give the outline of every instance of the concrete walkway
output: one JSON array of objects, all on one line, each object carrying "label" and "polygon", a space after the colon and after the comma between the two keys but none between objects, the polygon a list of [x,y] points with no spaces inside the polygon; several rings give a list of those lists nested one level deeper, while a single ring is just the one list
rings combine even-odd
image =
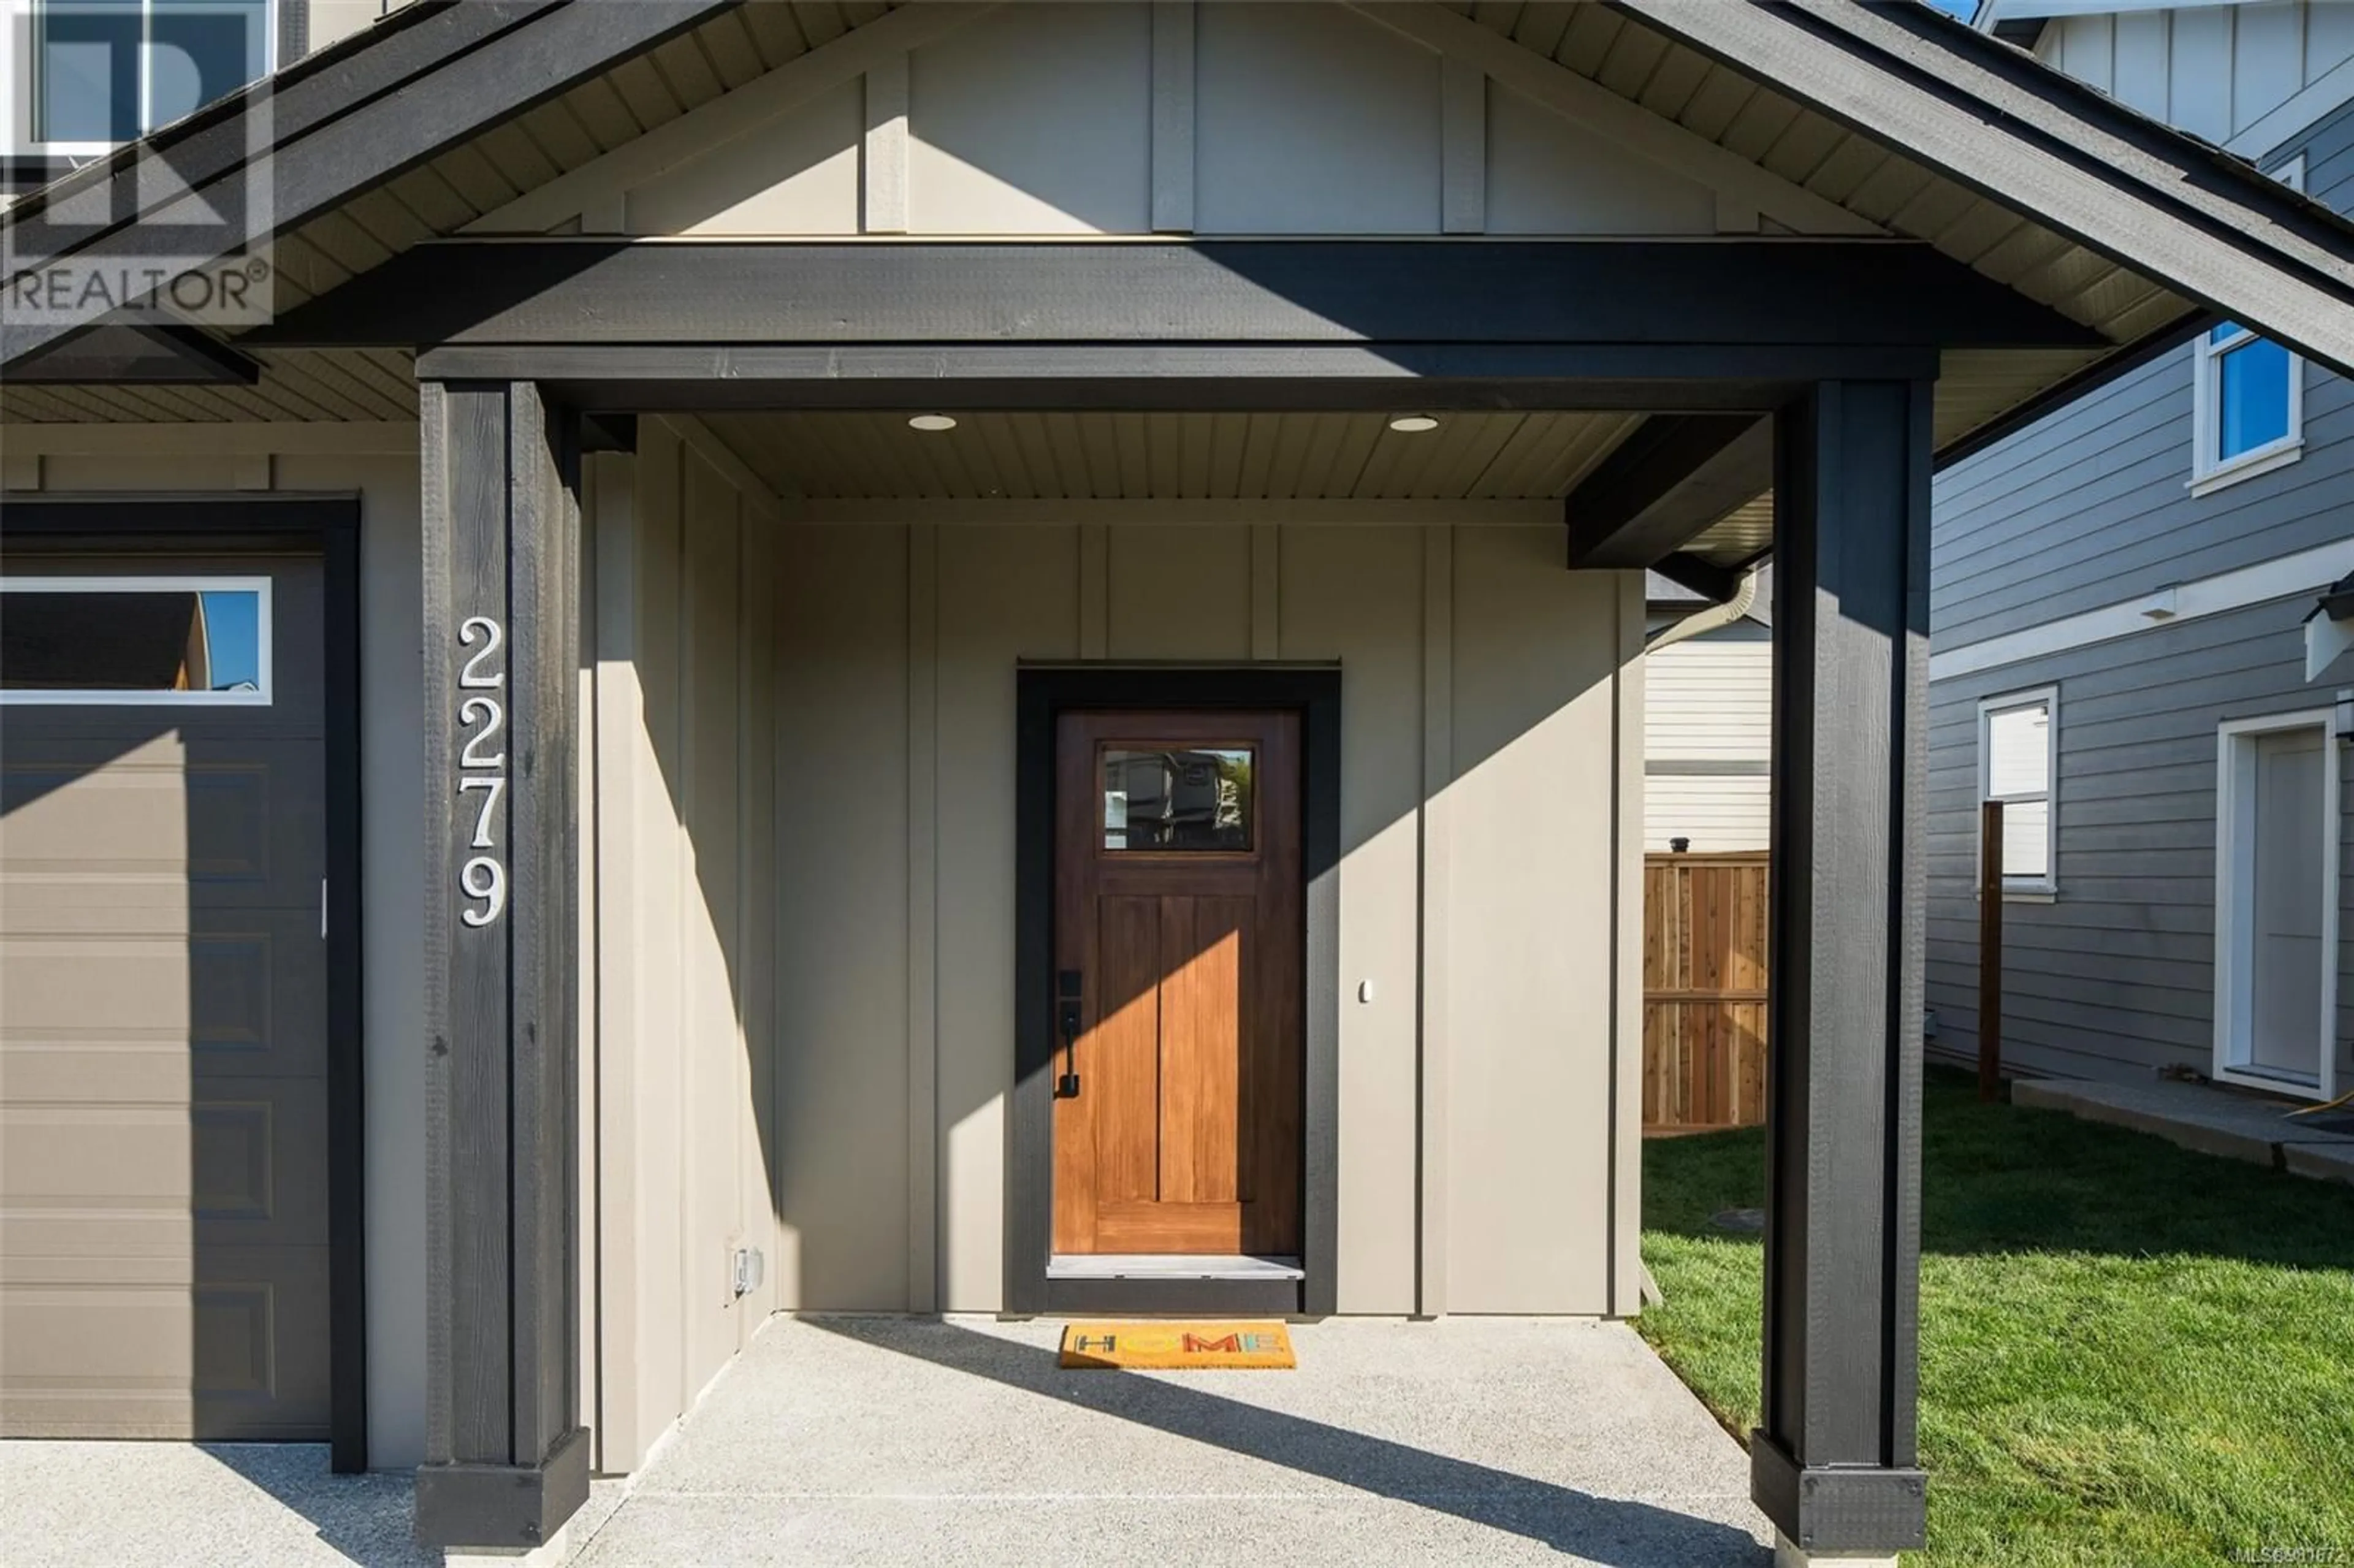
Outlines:
[{"label": "concrete walkway", "polygon": [[[1609,1323],[1473,1319],[1426,1324],[1353,1320],[1295,1327],[1299,1371],[1177,1373],[1063,1372],[1054,1363],[1059,1323],[820,1317],[772,1321],[631,1483],[601,1482],[567,1542],[578,1568],[743,1564],[1247,1564],[1594,1563],[1617,1568],[1708,1568],[1766,1563],[1767,1526],[1747,1501],[1746,1457],[1628,1327]],[[0,1443],[0,1561],[10,1567],[348,1563],[402,1568],[430,1563],[408,1540],[406,1477],[331,1478],[317,1446]]]},{"label": "concrete walkway", "polygon": [[774,1321],[721,1379],[611,1515],[578,1550],[581,1568],[693,1563],[1023,1564],[1192,1563],[1312,1564],[1588,1563],[1620,1568],[1701,1568],[1766,1562],[1766,1526],[1747,1501],[1746,1456],[1628,1328],[1606,1323],[1465,1319],[1429,1324],[1341,1320],[1295,1328],[1299,1371],[1167,1373],[1062,1372],[1054,1362],[1059,1323],[840,1318]]},{"label": "concrete walkway", "polygon": [[2013,1105],[2067,1111],[2082,1119],[2113,1124],[2152,1134],[2193,1150],[2274,1168],[2318,1179],[2354,1182],[2354,1136],[2331,1129],[2331,1123],[2288,1117],[2300,1104],[2218,1086],[2163,1081],[2128,1084],[2094,1081],[2019,1079],[2010,1086]]}]

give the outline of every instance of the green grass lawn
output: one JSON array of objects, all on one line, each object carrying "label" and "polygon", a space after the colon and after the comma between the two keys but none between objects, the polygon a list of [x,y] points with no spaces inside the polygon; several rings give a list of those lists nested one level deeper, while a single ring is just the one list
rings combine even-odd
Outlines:
[{"label": "green grass lawn", "polygon": [[[2159,1139],[2049,1112],[1979,1104],[1966,1075],[1932,1071],[1925,1097],[1920,1449],[1930,1478],[1929,1564],[2213,1564],[2271,1548],[2323,1548],[2322,1554],[2269,1560],[2354,1563],[2354,1190],[2182,1150]],[[1744,1435],[1758,1419],[1761,1241],[1714,1229],[1712,1213],[1763,1203],[1761,1130],[1649,1141],[1645,1149],[1645,1257],[1666,1298],[1639,1319],[1642,1333],[1728,1426]]]}]

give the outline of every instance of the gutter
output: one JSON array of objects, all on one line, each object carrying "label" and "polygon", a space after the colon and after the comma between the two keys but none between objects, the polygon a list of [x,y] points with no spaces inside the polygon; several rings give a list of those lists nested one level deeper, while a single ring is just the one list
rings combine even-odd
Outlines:
[{"label": "gutter", "polygon": [[1710,605],[1664,628],[1647,638],[1644,652],[1649,653],[1744,620],[1755,603],[1758,570],[1755,566],[1742,572],[1731,596],[1723,602]]}]

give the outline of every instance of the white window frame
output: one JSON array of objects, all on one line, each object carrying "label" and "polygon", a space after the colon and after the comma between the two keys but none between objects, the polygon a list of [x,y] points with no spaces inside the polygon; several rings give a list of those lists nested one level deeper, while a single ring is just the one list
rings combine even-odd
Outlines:
[{"label": "white window frame", "polygon": [[196,593],[252,592],[258,595],[256,691],[180,692],[148,690],[0,690],[0,706],[171,706],[267,707],[274,701],[273,604],[270,577],[198,575],[144,577],[0,577],[0,594],[26,592],[87,593],[186,592]]},{"label": "white window frame", "polygon": [[[0,0],[0,156],[89,160],[103,156],[120,143],[110,141],[37,141],[34,139],[34,15],[42,0]],[[274,73],[281,63],[279,58],[281,0],[265,0],[263,76]],[[150,116],[148,69],[143,55],[138,122],[146,127]],[[143,0],[143,23],[150,9]]]},{"label": "white window frame", "polygon": [[[2219,456],[2221,360],[2262,335],[2243,326],[2238,334],[2221,344],[2212,343],[2212,329],[2202,330],[2193,343],[2193,461],[2189,491],[2200,497],[2299,461],[2303,452],[2303,388],[2306,364],[2293,350],[2287,354],[2286,429],[2279,438],[2228,458]],[[2272,176],[2301,193],[2305,186],[2306,159],[2302,152],[2272,172]]]},{"label": "white window frame", "polygon": [[[2042,800],[2046,802],[2045,873],[2040,877],[2005,874],[2002,892],[2006,900],[2049,903],[2057,897],[2057,774],[2060,730],[2059,688],[2053,684],[2001,694],[1982,699],[1978,706],[1978,800],[1980,805],[1996,797],[1991,794],[1991,719],[1999,714],[2040,706],[2046,712],[2046,767]],[[1974,864],[1983,863],[1983,811],[1973,832],[1978,853]],[[2012,796],[2005,800],[2032,797]]]},{"label": "white window frame", "polygon": [[[2320,1101],[2335,1098],[2338,1044],[2338,960],[2340,889],[2340,761],[2331,710],[2324,707],[2224,722],[2218,728],[2213,1075],[2217,1080]],[[2323,737],[2321,996],[2317,1082],[2313,1084],[2248,1071],[2243,1065],[2246,1034],[2240,975],[2253,948],[2253,859],[2234,853],[2242,842],[2253,843],[2254,800],[2251,777],[2258,736],[2317,727]]]}]

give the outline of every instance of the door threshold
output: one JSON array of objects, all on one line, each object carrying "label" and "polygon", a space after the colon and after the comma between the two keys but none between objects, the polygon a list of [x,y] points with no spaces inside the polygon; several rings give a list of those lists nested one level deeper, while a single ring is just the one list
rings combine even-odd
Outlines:
[{"label": "door threshold", "polygon": [[1300,1281],[1306,1277],[1299,1257],[1226,1255],[1055,1255],[1048,1261],[1048,1279],[1189,1279]]}]

